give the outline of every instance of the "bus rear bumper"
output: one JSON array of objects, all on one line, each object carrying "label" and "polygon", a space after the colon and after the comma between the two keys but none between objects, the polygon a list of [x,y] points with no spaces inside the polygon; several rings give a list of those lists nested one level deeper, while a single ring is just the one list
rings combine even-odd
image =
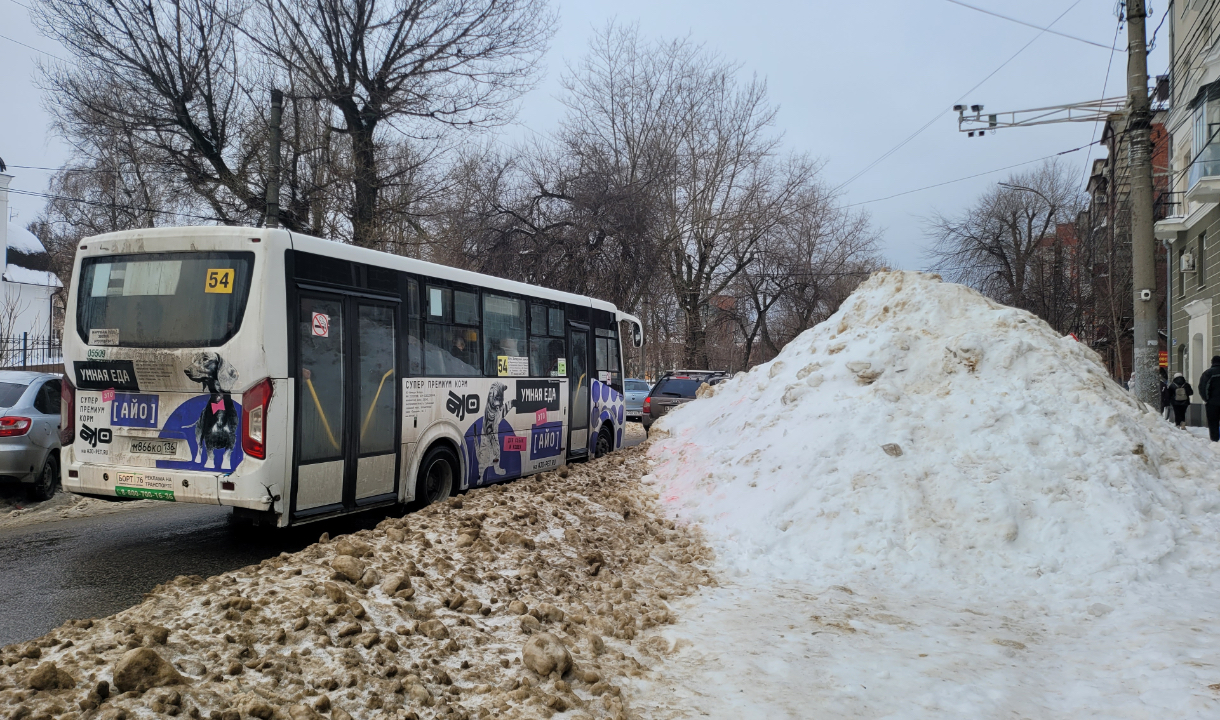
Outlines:
[{"label": "bus rear bumper", "polygon": [[[186,471],[168,470],[156,468],[74,463],[65,468],[78,476],[72,477],[70,472],[62,472],[62,488],[76,494],[229,506],[264,511],[272,509],[270,498],[264,499],[244,491],[249,485],[263,489],[249,476],[237,482],[235,476]],[[233,482],[233,490],[225,490],[221,483]]]}]

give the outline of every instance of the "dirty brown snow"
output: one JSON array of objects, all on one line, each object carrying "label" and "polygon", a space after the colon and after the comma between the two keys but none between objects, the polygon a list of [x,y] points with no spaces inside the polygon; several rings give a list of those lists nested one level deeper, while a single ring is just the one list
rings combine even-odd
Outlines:
[{"label": "dirty brown snow", "polygon": [[675,620],[668,603],[715,582],[709,571],[712,554],[695,531],[662,519],[653,497],[637,480],[647,469],[642,447],[596,461],[470,493],[352,535],[322,540],[304,550],[211,578],[180,577],[148,594],[142,604],[105,619],[71,621],[34,641],[0,648],[0,717],[110,719],[174,716],[220,719],[505,718],[616,718],[633,716],[625,679],[649,677],[672,649],[656,629]]}]

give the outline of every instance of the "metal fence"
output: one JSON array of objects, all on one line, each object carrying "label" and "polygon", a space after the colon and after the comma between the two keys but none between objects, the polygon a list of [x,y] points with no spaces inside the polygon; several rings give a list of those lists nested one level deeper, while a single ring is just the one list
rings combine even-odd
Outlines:
[{"label": "metal fence", "polygon": [[0,367],[9,369],[39,367],[59,364],[63,362],[61,338],[57,337],[32,336],[27,332],[20,335],[0,336]]}]

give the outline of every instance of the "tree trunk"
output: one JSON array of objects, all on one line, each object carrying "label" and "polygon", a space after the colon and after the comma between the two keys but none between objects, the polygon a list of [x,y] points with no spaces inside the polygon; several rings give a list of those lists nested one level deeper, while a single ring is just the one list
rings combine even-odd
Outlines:
[{"label": "tree trunk", "polygon": [[354,199],[352,216],[353,232],[353,244],[362,247],[375,248],[379,239],[376,224],[376,212],[379,189],[378,185],[373,123],[359,122],[350,131],[353,147],[353,158],[354,172],[353,183]]},{"label": "tree trunk", "polygon": [[687,292],[682,299],[682,306],[685,322],[685,348],[683,362],[684,367],[690,369],[707,369],[709,363],[706,342],[706,330],[704,326],[698,294],[693,292]]}]

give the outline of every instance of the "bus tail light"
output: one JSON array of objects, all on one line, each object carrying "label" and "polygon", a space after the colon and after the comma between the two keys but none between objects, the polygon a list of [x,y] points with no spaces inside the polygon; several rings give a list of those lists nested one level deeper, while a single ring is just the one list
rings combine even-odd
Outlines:
[{"label": "bus tail light", "polygon": [[265,378],[243,394],[242,403],[242,448],[245,455],[264,460],[266,456],[266,423],[267,411],[272,394],[272,382],[270,378]]},{"label": "bus tail light", "polygon": [[29,430],[32,423],[31,419],[27,417],[11,416],[0,417],[0,437],[12,437],[25,435]]},{"label": "bus tail light", "polygon": [[651,399],[650,397],[646,397],[643,402],[642,409],[642,413],[646,414],[650,414],[650,409]]},{"label": "bus tail light", "polygon": [[62,445],[71,445],[75,438],[75,430],[74,426],[75,412],[74,400],[75,396],[75,388],[65,377],[61,382],[61,405],[59,439]]}]

